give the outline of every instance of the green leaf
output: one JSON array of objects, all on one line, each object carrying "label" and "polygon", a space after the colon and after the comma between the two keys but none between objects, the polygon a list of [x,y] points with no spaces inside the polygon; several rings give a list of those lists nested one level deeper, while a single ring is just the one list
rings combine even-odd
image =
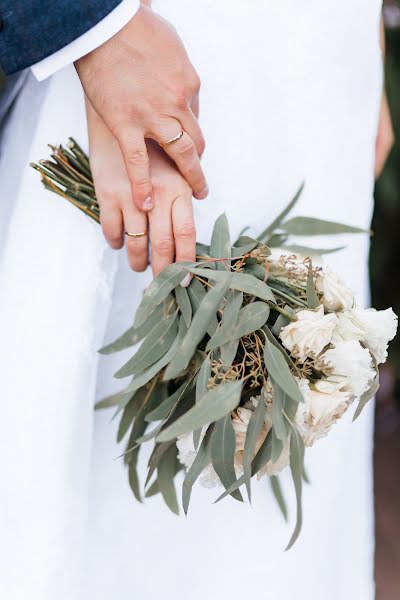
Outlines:
[{"label": "green leaf", "polygon": [[281,225],[281,227],[287,234],[302,236],[329,235],[352,233],[369,233],[371,231],[332,221],[321,220],[313,217],[303,217],[299,216],[289,220]]},{"label": "green leaf", "polygon": [[227,273],[221,273],[223,279],[207,292],[193,318],[190,326],[176,354],[166,370],[164,377],[167,380],[175,377],[181,371],[187,367],[198,345],[206,334],[207,328],[215,316],[223,298],[229,288],[231,274]]},{"label": "green leaf", "polygon": [[157,470],[157,479],[159,486],[159,488],[165,502],[172,512],[179,515],[179,509],[174,482],[174,478],[178,467],[177,450],[176,445],[171,445],[161,458]]},{"label": "green leaf", "polygon": [[146,390],[143,388],[135,393],[123,411],[121,419],[119,425],[117,436],[117,443],[120,443],[125,436],[129,429],[140,408],[141,403],[138,395]]},{"label": "green leaf", "polygon": [[[272,328],[271,326],[271,331],[274,336],[278,337],[281,332],[282,328],[289,324],[290,320],[284,315],[280,314],[275,322],[275,323]],[[290,309],[290,307],[286,306],[284,307],[289,313],[288,308]]]},{"label": "green leaf", "polygon": [[[193,313],[196,313],[204,298],[206,294],[206,291],[204,287],[197,279],[193,278],[188,288],[187,289],[191,303]],[[212,336],[218,326],[218,321],[216,315],[214,315],[209,326],[208,325],[207,331],[210,336]]]},{"label": "green leaf", "polygon": [[201,256],[205,256],[210,257],[210,246],[197,242],[196,245],[196,255]]},{"label": "green leaf", "polygon": [[171,445],[175,445],[175,440],[171,440],[171,441],[159,444],[155,444],[154,448],[148,462],[148,472],[145,484],[147,486],[152,476],[157,468],[160,461],[162,457]]},{"label": "green leaf", "polygon": [[179,285],[175,289],[175,295],[177,303],[181,312],[186,325],[188,327],[190,326],[192,315],[192,307],[189,298],[188,293],[186,289]]},{"label": "green leaf", "polygon": [[316,309],[320,304],[320,303],[315,287],[314,283],[314,279],[311,260],[308,268],[307,285],[306,292],[307,290],[307,303],[309,309]]},{"label": "green leaf", "polygon": [[193,431],[218,420],[229,414],[236,408],[240,401],[242,385],[241,381],[223,383],[208,391],[201,401],[183,415],[174,423],[159,434],[157,441],[167,441],[175,438],[179,436]]},{"label": "green leaf", "polygon": [[139,328],[131,327],[112,343],[99,350],[100,353],[105,355],[121,351],[138,343],[146,336],[147,336],[158,323],[163,316],[164,307],[161,303],[150,315],[148,318]]},{"label": "green leaf", "polygon": [[289,550],[295,543],[300,533],[302,525],[302,477],[304,462],[304,443],[299,433],[295,427],[293,427],[290,438],[290,467],[296,495],[297,515],[295,528],[286,550]]},{"label": "green leaf", "polygon": [[[231,273],[231,281],[230,288],[241,291],[248,294],[253,295],[263,300],[275,302],[275,298],[269,286],[264,282],[259,280],[254,276],[243,273]],[[193,273],[202,277],[216,281],[222,281],[227,274],[209,269],[194,268],[190,267],[188,270]]]},{"label": "green leaf", "polygon": [[290,202],[271,224],[263,231],[258,235],[258,240],[264,240],[273,234],[275,230],[279,228],[282,222],[294,207],[301,195],[303,191],[304,187],[304,182],[303,182],[294,197]]},{"label": "green leaf", "polygon": [[369,401],[375,396],[379,389],[380,385],[379,371],[377,369],[377,374],[370,387],[361,397],[358,403],[358,405],[353,417],[354,422],[361,414],[363,410]]},{"label": "green leaf", "polygon": [[244,245],[234,246],[233,245],[231,252],[232,258],[237,258],[242,257],[247,254],[251,252],[259,245],[259,241],[255,241]]},{"label": "green leaf", "polygon": [[296,381],[293,376],[285,359],[280,351],[266,337],[266,341],[264,349],[264,357],[265,365],[271,378],[287,395],[298,403],[303,402],[303,398]]},{"label": "green leaf", "polygon": [[240,310],[236,325],[234,326],[227,326],[223,324],[209,341],[206,348],[208,352],[233,340],[238,340],[242,337],[260,329],[267,321],[270,311],[268,304],[261,302],[254,302],[247,305]]},{"label": "green leaf", "polygon": [[320,256],[325,255],[337,252],[345,248],[345,246],[338,247],[332,248],[314,248],[306,246],[294,244],[284,244],[283,249],[288,252],[293,254],[307,256],[305,257]]},{"label": "green leaf", "polygon": [[272,446],[271,461],[273,464],[277,463],[282,453],[283,449],[283,442],[277,437],[274,427],[272,430]]},{"label": "green leaf", "polygon": [[[224,309],[222,319],[222,326],[226,328],[233,327],[236,325],[241,307],[243,303],[243,292],[235,290],[230,290]],[[234,361],[237,351],[239,343],[239,337],[228,342],[221,347],[221,357],[222,363],[226,366],[230,366]]]},{"label": "green leaf", "polygon": [[[253,477],[255,475],[271,460],[272,444],[272,434],[271,430],[270,430],[252,462],[251,476]],[[215,502],[216,503],[220,501],[229,495],[244,484],[246,484],[247,478],[244,474],[241,477],[219,496]]]},{"label": "green leaf", "polygon": [[180,399],[187,387],[187,383],[185,382],[171,395],[166,398],[159,406],[152,411],[146,415],[145,419],[149,422],[156,421],[160,421],[164,419],[169,415],[171,410],[176,403]]},{"label": "green leaf", "polygon": [[247,494],[251,503],[251,488],[250,484],[251,474],[251,463],[255,454],[257,442],[262,430],[264,424],[265,408],[265,404],[262,398],[260,398],[256,407],[250,419],[247,430],[246,435],[243,458],[243,473],[246,479]]},{"label": "green leaf", "polygon": [[212,424],[208,429],[204,437],[197,453],[194,461],[188,470],[183,483],[182,490],[182,503],[185,514],[187,514],[189,506],[193,486],[199,476],[211,461],[211,438],[214,426]]},{"label": "green leaf", "polygon": [[145,494],[145,498],[149,498],[154,496],[160,493],[160,489],[158,480],[156,478],[155,480],[152,484],[148,489]]},{"label": "green leaf", "polygon": [[150,332],[132,358],[115,373],[114,377],[118,379],[133,375],[149,367],[165,355],[176,337],[178,329],[176,320],[179,311],[175,311],[176,312],[159,321],[158,325]]},{"label": "green leaf", "polygon": [[271,476],[270,479],[271,487],[275,498],[285,520],[286,522],[288,519],[288,513],[286,503],[283,494],[278,476]]},{"label": "green leaf", "polygon": [[[215,424],[211,440],[211,458],[214,469],[218,476],[223,486],[227,489],[232,483],[236,481],[236,475],[234,465],[234,461],[236,446],[236,435],[233,426],[230,413]],[[237,490],[231,494],[237,501],[244,501],[240,492],[241,491]]]},{"label": "green leaf", "polygon": [[[273,404],[272,417],[274,429],[274,433],[278,439],[284,442],[287,440],[290,424],[294,420],[297,410],[298,404],[297,400],[295,400],[290,396],[273,380]],[[278,457],[273,451],[273,462],[276,462],[282,452],[279,452]]]},{"label": "green leaf", "polygon": [[119,410],[123,409],[129,401],[132,392],[133,392],[149,382],[154,377],[172,360],[176,353],[186,332],[186,327],[182,318],[179,325],[178,335],[175,340],[170,349],[160,360],[143,372],[136,375],[131,383],[121,395],[121,400],[119,404]]},{"label": "green leaf", "polygon": [[[211,376],[211,360],[209,355],[207,355],[203,362],[201,367],[198,373],[196,383],[196,403],[200,402],[208,391],[208,383]],[[193,432],[193,441],[195,450],[197,451],[200,442],[200,438],[202,429],[199,429]]]},{"label": "green leaf", "polygon": [[182,281],[185,276],[187,271],[187,267],[194,263],[186,262],[172,264],[163,269],[159,275],[153,280],[147,288],[144,294],[141,302],[136,312],[134,324],[135,328],[140,327],[148,318],[160,303],[164,301],[173,289]]},{"label": "green leaf", "polygon": [[[109,396],[97,402],[95,406],[95,410],[100,410],[107,409],[113,407],[118,406],[122,398],[126,398],[126,391],[122,391]],[[128,398],[126,402],[129,402],[130,398]],[[133,395],[130,393],[130,397]]]},{"label": "green leaf", "polygon": [[[231,258],[231,246],[228,220],[225,213],[222,213],[217,219],[214,226],[211,241],[210,250],[211,258]],[[227,269],[223,262],[217,260],[216,265],[216,270],[226,272]]]},{"label": "green leaf", "polygon": [[[274,345],[281,353],[283,357],[291,369],[296,370],[295,364],[291,358],[285,350],[280,344],[277,338],[273,335],[271,331],[266,324],[262,329],[262,330],[272,345]],[[292,309],[288,310],[289,313]]]}]

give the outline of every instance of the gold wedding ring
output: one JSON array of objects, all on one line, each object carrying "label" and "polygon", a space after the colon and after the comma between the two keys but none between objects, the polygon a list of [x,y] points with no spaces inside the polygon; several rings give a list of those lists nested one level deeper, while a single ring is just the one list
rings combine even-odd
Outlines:
[{"label": "gold wedding ring", "polygon": [[125,235],[129,237],[135,238],[139,238],[142,237],[147,236],[147,231],[139,232],[129,232],[125,231]]},{"label": "gold wedding ring", "polygon": [[160,141],[160,146],[164,148],[165,147],[170,145],[182,138],[182,137],[184,134],[184,130],[182,129],[180,133],[166,142],[162,143]]}]

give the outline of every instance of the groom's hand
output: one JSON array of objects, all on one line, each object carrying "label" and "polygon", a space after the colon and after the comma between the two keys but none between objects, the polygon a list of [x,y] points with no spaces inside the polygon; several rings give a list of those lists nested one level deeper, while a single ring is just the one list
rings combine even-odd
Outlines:
[{"label": "groom's hand", "polygon": [[204,151],[204,139],[194,112],[198,102],[200,81],[175,30],[149,8],[142,5],[137,14],[120,32],[104,44],[81,59],[75,65],[86,94],[95,110],[102,118],[118,142],[123,155],[136,207],[147,211],[153,208],[153,196],[145,138],[152,138],[163,145],[184,131],[180,139],[164,147],[165,152],[170,156],[192,189],[195,197],[201,199],[206,197],[208,190],[199,159]]}]

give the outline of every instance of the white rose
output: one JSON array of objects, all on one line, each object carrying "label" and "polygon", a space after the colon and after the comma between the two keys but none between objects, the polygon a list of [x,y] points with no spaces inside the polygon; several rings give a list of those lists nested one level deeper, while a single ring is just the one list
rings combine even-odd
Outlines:
[{"label": "white rose", "polygon": [[378,364],[385,362],[387,358],[388,343],[395,337],[397,330],[398,320],[397,316],[391,308],[383,311],[378,311],[374,309],[368,309],[364,310],[356,308],[345,312],[339,316],[338,325],[334,332],[333,337],[334,340],[340,340],[357,339],[365,342],[368,347],[375,358]]},{"label": "white rose", "polygon": [[318,273],[315,281],[316,289],[318,292],[323,294],[323,304],[325,308],[330,311],[338,311],[344,309],[349,309],[353,307],[354,303],[354,292],[337,276],[338,275],[327,266],[322,272]]},{"label": "white rose", "polygon": [[316,310],[302,310],[296,313],[299,319],[282,328],[280,334],[280,338],[283,344],[291,353],[294,357],[298,358],[303,362],[307,357],[314,358],[331,342],[332,334],[337,322],[337,317],[333,314],[324,315],[324,309],[322,305]]},{"label": "white rose", "polygon": [[373,364],[372,358],[368,349],[362,347],[360,343],[356,340],[350,340],[337,343],[334,348],[329,349],[319,358],[318,365],[329,378],[331,380],[345,385],[356,397],[360,397],[369,387],[376,375],[376,371]]},{"label": "white rose", "polygon": [[351,402],[352,398],[351,393],[344,388],[343,382],[332,381],[330,378],[318,380],[316,383],[310,385],[309,381],[305,379],[297,380],[305,402],[299,405],[296,415],[296,423],[302,437],[306,446],[312,446],[315,441],[327,435],[331,429],[332,425],[340,419],[346,411]]}]

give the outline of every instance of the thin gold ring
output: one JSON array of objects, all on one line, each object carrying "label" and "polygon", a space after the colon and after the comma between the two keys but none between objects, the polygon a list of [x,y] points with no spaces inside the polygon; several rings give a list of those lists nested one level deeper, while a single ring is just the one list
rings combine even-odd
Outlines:
[{"label": "thin gold ring", "polygon": [[142,237],[147,236],[147,231],[139,232],[129,232],[125,231],[125,235],[129,237],[135,238],[139,238]]},{"label": "thin gold ring", "polygon": [[180,133],[166,142],[160,144],[161,147],[165,147],[170,145],[181,139],[184,134],[184,130],[182,129]]}]

